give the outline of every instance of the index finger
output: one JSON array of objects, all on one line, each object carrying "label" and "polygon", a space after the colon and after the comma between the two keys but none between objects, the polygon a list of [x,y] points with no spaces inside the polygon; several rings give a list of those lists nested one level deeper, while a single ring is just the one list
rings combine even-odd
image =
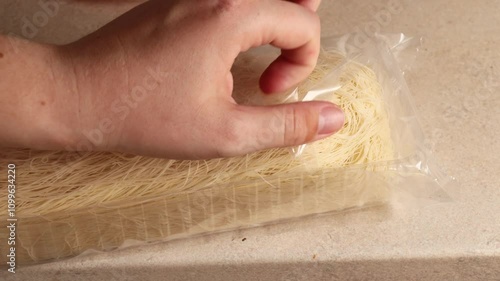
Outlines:
[{"label": "index finger", "polygon": [[[254,12],[253,21],[247,25],[247,29],[242,40],[242,51],[261,45],[270,44],[281,49],[281,55],[273,62],[269,66],[262,75],[260,81],[260,88],[266,93],[282,92],[297,84],[308,76],[314,68],[318,58],[320,46],[320,25],[319,18],[316,13],[307,8],[288,1],[260,1]],[[265,3],[267,7],[262,7]]]},{"label": "index finger", "polygon": [[249,25],[242,44],[242,51],[252,47],[269,44],[282,49],[281,55],[265,70],[261,77],[260,84],[262,90],[267,93],[278,92],[284,91],[297,84],[308,76],[315,67],[319,53],[320,45],[320,23],[319,18],[316,13],[305,7],[288,1],[261,1],[260,7],[256,7],[255,16],[256,20],[254,24]]}]

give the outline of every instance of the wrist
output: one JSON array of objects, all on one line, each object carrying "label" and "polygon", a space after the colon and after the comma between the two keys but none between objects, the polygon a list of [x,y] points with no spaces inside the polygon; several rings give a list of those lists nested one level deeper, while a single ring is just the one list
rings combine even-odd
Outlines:
[{"label": "wrist", "polygon": [[70,141],[65,144],[65,150],[93,151],[116,150],[117,135],[119,135],[124,125],[123,122],[130,110],[123,111],[121,105],[122,99],[128,91],[129,75],[124,62],[123,53],[115,46],[92,40],[81,40],[68,45],[59,47],[56,51],[56,55],[62,79],[58,83],[56,92],[58,100],[66,100],[71,106],[62,114],[70,117],[65,120],[65,126],[71,128],[68,132]]},{"label": "wrist", "polygon": [[61,149],[73,142],[75,137],[74,130],[68,117],[67,112],[71,111],[73,103],[70,96],[63,96],[62,85],[67,83],[58,55],[58,47],[31,42],[18,38],[0,36],[0,52],[4,53],[0,61],[0,74],[3,78],[0,82],[1,109],[0,114],[0,128],[2,132],[0,136],[0,145],[11,147],[25,147],[44,150]]}]

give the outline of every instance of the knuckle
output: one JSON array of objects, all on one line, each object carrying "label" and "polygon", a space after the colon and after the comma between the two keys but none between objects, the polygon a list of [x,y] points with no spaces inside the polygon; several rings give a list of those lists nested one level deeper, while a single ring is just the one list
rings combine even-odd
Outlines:
[{"label": "knuckle", "polygon": [[284,126],[284,130],[283,142],[284,146],[291,146],[295,145],[300,144],[306,141],[307,135],[308,122],[305,117],[306,116],[297,106],[292,106],[285,109],[285,113],[284,115],[285,121],[283,122]]},{"label": "knuckle", "polygon": [[292,106],[286,109],[285,108],[284,135],[283,142],[285,146],[290,146],[302,144],[309,142],[314,139],[317,134],[318,128],[318,120],[319,114],[313,107],[303,106],[304,104],[300,106]]},{"label": "knuckle", "polygon": [[321,27],[320,20],[318,15],[314,14],[313,13],[312,19],[312,23],[310,29],[310,42],[309,40],[310,46],[308,49],[306,55],[309,61],[314,62],[311,66],[313,69],[315,65],[320,52],[320,47]]}]

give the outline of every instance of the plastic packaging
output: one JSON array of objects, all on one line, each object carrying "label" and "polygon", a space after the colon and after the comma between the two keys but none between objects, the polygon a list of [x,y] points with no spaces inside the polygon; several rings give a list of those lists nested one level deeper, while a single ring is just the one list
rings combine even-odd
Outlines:
[{"label": "plastic packaging", "polygon": [[[423,136],[400,65],[407,69],[408,58],[414,59],[414,55],[404,54],[403,50],[416,42],[402,35],[378,35],[361,46],[356,46],[351,35],[322,39],[324,52],[337,54],[339,59],[318,82],[302,85],[293,91],[279,95],[267,96],[260,95],[234,97],[238,102],[250,104],[267,104],[324,99],[331,100],[345,86],[342,81],[345,70],[353,64],[370,69],[375,74],[380,90],[380,109],[385,113],[391,147],[390,154],[385,154],[380,161],[334,166],[318,157],[319,153],[330,153],[321,149],[323,144],[317,143],[294,148],[290,157],[294,168],[282,173],[247,171],[255,177],[240,181],[232,181],[229,174],[217,174],[218,180],[211,184],[196,189],[172,192],[167,188],[131,201],[109,200],[92,206],[69,211],[47,212],[41,215],[25,215],[18,211],[16,255],[18,264],[30,264],[75,256],[89,250],[108,251],[129,245],[134,241],[134,245],[176,239],[273,223],[322,213],[343,211],[387,203],[403,205],[423,203],[448,199],[442,189],[449,179],[442,173],[433,161],[431,153],[426,150]],[[244,70],[250,69],[255,73],[259,73],[276,53],[263,49],[242,56],[239,60]],[[18,167],[19,178],[30,170],[32,151],[28,157],[14,157],[15,153],[0,152],[2,165],[13,161]],[[75,168],[92,164],[85,155],[73,162]],[[254,82],[250,79],[235,79],[235,89]],[[0,241],[7,241],[9,234],[4,226],[0,232]],[[55,161],[63,154],[46,154],[46,162]],[[126,156],[116,156],[116,165],[130,162]],[[19,199],[23,201],[23,189],[30,189],[29,185],[18,187]],[[6,210],[0,210],[0,220],[6,221]],[[66,196],[73,195],[79,191],[68,188]],[[1,255],[0,262],[6,264],[6,255]],[[191,163],[182,162],[175,165],[195,165]],[[199,169],[203,163],[198,161],[196,164]],[[1,191],[0,195],[4,199],[5,192]]]}]

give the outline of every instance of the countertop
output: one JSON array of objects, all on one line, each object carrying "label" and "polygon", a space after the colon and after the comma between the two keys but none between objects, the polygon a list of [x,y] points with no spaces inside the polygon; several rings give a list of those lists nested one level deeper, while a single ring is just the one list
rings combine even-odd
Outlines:
[{"label": "countertop", "polygon": [[[367,210],[337,215],[327,215],[269,226],[133,248],[22,268],[15,275],[0,272],[0,280],[500,280],[500,179],[497,175],[500,170],[500,51],[500,1],[434,0],[411,1],[407,0],[324,0],[320,8],[324,35],[357,32],[371,26],[384,32],[400,32],[424,38],[418,59],[407,77],[423,127],[435,151],[435,156],[446,172],[457,179],[451,187],[456,195],[455,202],[434,204],[417,208]],[[114,1],[99,3],[91,1],[60,1],[60,11],[35,32],[35,40],[58,43],[71,41],[95,29],[135,4],[129,1],[119,5]],[[35,0],[26,1],[2,0],[0,4],[0,31],[22,34],[23,17],[32,17],[40,8]],[[402,9],[390,13],[390,19],[374,25],[377,16],[389,9],[390,5],[399,5]]]}]

